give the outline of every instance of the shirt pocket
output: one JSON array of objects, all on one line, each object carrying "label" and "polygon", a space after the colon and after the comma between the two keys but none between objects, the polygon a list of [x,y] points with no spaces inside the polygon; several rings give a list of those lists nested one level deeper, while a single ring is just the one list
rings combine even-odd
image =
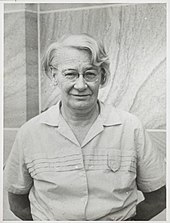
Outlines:
[{"label": "shirt pocket", "polygon": [[133,189],[136,181],[136,159],[135,152],[133,151],[126,151],[116,150],[112,149],[114,150],[108,152],[107,165],[109,169],[109,173],[108,171],[107,173],[109,177],[109,181],[112,186],[111,185],[112,190],[124,191],[125,190],[127,191]]},{"label": "shirt pocket", "polygon": [[110,150],[109,152],[108,150],[107,159],[107,164],[110,169],[114,172],[117,172],[119,170],[121,163],[121,151],[119,150]]},{"label": "shirt pocket", "polygon": [[111,171],[116,172],[124,172],[135,173],[136,175],[136,156],[134,151],[126,151],[126,152],[119,150],[111,150],[108,152],[107,159],[107,164]]}]

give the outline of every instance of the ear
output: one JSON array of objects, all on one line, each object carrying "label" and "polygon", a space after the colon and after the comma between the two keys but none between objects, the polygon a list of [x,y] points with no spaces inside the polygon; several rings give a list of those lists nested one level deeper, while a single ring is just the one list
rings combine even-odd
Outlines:
[{"label": "ear", "polygon": [[106,73],[104,69],[105,68],[101,68],[101,81],[100,85],[102,85],[100,87],[102,88],[106,81]]},{"label": "ear", "polygon": [[55,79],[57,74],[57,72],[51,65],[49,68],[49,76],[51,80]]},{"label": "ear", "polygon": [[56,86],[58,84],[57,75],[57,70],[52,67],[49,67],[49,76],[53,86]]}]

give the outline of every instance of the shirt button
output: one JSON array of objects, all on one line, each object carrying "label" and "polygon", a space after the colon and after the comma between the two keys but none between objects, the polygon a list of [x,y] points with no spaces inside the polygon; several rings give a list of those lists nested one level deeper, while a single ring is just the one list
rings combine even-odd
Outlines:
[{"label": "shirt button", "polygon": [[75,166],[76,169],[78,169],[78,166]]}]

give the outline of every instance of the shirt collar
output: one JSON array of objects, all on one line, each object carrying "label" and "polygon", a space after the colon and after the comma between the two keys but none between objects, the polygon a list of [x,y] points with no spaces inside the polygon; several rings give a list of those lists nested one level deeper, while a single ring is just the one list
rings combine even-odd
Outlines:
[{"label": "shirt collar", "polygon": [[122,124],[122,122],[119,112],[113,105],[109,104],[104,104],[103,102],[99,102],[100,112],[101,119],[103,124],[103,126],[107,126],[120,125]]},{"label": "shirt collar", "polygon": [[[100,110],[100,118],[103,125],[104,126],[121,125],[122,123],[122,121],[119,113],[117,109],[110,104],[107,105],[102,102],[98,101],[99,106]],[[55,105],[53,106],[43,113],[42,114],[40,121],[40,122],[51,126],[55,126],[58,127],[59,125],[60,115],[61,115],[60,111],[61,101],[60,101]]]},{"label": "shirt collar", "polygon": [[55,127],[59,126],[59,122],[60,110],[61,103],[60,101],[55,105],[51,106],[48,110],[42,113],[41,117],[40,122],[51,126],[57,126]]}]

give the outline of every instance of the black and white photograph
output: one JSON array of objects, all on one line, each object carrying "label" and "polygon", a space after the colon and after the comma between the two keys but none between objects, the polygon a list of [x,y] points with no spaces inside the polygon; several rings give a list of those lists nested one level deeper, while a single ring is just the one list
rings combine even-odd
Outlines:
[{"label": "black and white photograph", "polygon": [[167,151],[167,76],[167,2],[109,2],[105,1],[95,2],[32,2],[16,1],[10,2],[3,1],[3,71],[3,174],[3,211],[2,221],[156,221],[167,221]]}]

